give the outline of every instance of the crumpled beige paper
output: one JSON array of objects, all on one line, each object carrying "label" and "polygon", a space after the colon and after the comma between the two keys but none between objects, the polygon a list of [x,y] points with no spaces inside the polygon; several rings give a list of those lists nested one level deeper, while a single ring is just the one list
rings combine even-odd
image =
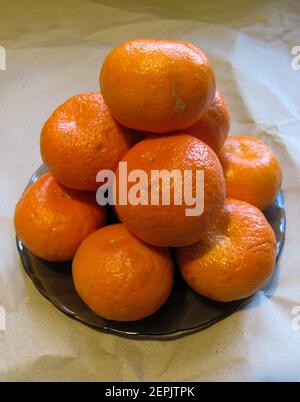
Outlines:
[{"label": "crumpled beige paper", "polygon": [[[7,70],[0,73],[0,306],[7,311],[6,331],[0,331],[0,380],[52,381],[56,380],[137,381],[264,380],[300,380],[300,335],[291,309],[300,304],[300,220],[299,216],[300,180],[300,72],[292,69],[292,48],[300,44],[300,3],[296,1],[196,1],[149,1],[128,0],[52,1],[11,1],[0,4],[0,45],[6,48]],[[280,159],[284,174],[283,186],[287,215],[286,241],[274,280],[242,310],[225,320],[202,332],[174,341],[134,341],[96,332],[70,319],[58,311],[38,293],[22,269],[16,250],[13,223],[13,208],[28,179],[41,162],[39,152],[39,134],[41,126],[54,108],[69,97],[79,92],[97,90],[99,69],[105,55],[110,48],[126,38],[143,37],[178,38],[188,40],[203,48],[212,60],[216,71],[219,88],[224,92],[232,114],[231,133],[257,135],[270,145]]]}]

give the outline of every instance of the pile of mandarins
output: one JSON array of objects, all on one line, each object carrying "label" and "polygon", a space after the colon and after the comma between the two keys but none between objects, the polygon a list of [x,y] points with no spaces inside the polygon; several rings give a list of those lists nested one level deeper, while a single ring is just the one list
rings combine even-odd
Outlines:
[{"label": "pile of mandarins", "polygon": [[[184,278],[194,291],[214,300],[226,302],[248,297],[257,291],[273,273],[276,257],[276,242],[274,233],[262,212],[274,199],[281,185],[281,171],[279,163],[268,146],[256,138],[248,136],[236,136],[227,138],[230,124],[228,108],[220,91],[216,90],[215,75],[210,62],[202,50],[190,43],[178,41],[138,39],[126,41],[112,50],[104,61],[100,76],[101,92],[81,94],[73,97],[55,110],[41,130],[41,155],[49,171],[25,191],[15,209],[15,226],[18,237],[33,254],[48,261],[73,261],[73,277],[76,289],[83,300],[95,313],[107,319],[122,321],[138,320],[150,315],[160,308],[170,295],[173,282],[173,261],[169,251],[170,247],[176,247],[176,260]],[[176,203],[173,196],[169,205],[138,203],[134,204],[120,202],[117,196],[114,212],[121,223],[107,225],[107,208],[96,203],[96,191],[100,184],[95,180],[99,171],[110,170],[117,173],[116,191],[124,184],[118,174],[120,160],[127,163],[128,174],[138,169],[150,174],[154,170],[204,172],[204,207],[202,215],[190,216],[186,214],[187,202]],[[126,183],[129,192],[136,183]]]}]

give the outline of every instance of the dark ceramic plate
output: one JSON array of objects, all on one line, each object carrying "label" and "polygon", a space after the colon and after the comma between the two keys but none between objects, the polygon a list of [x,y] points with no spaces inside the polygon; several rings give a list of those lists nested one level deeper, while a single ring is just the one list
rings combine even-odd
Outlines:
[{"label": "dark ceramic plate", "polygon": [[[71,268],[71,263],[53,263],[47,262],[31,254],[24,246],[21,241],[17,239],[17,246],[25,270],[40,293],[50,301],[57,308],[69,316],[97,330],[135,338],[176,338],[205,328],[225,318],[241,307],[247,300],[225,303],[214,302],[195,293],[186,285],[176,270],[173,292],[165,305],[157,312],[148,318],[134,322],[118,322],[106,320],[93,313],[81,300],[76,292],[72,281]],[[282,193],[278,193],[276,201],[264,212],[275,232],[277,240],[277,258],[284,242],[285,226],[285,213]],[[42,166],[32,177],[29,184],[31,184],[46,171]]]}]

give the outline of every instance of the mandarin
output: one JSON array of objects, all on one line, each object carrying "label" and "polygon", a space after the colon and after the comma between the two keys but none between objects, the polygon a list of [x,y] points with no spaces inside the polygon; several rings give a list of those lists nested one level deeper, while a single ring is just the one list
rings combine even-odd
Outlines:
[{"label": "mandarin", "polygon": [[39,257],[49,261],[67,261],[72,259],[77,249],[83,240],[90,234],[104,225],[106,220],[106,209],[96,204],[95,194],[90,192],[81,192],[77,190],[72,190],[59,184],[50,173],[46,173],[27,189],[17,204],[15,211],[14,220],[16,232],[18,237],[31,252]]},{"label": "mandarin", "polygon": [[109,53],[103,64],[100,75],[100,84],[104,99],[115,119],[125,126],[139,130],[157,133],[163,133],[186,128],[197,122],[207,106],[212,102],[215,94],[215,76],[209,60],[202,50],[194,45],[184,41],[149,39],[133,39],[120,44]]},{"label": "mandarin", "polygon": [[223,168],[226,181],[227,191],[227,196],[233,198],[248,202],[263,210],[271,204],[280,188],[282,179],[282,174],[280,165],[277,159],[269,147],[263,142],[255,137],[247,136],[228,137],[219,156]]},{"label": "mandarin", "polygon": [[215,97],[211,105],[207,109],[199,121],[192,126],[184,130],[183,133],[192,135],[196,137],[208,145],[218,154],[219,154],[228,135],[229,130],[230,126],[230,116],[228,108],[224,98],[220,91],[216,91]]},{"label": "mandarin", "polygon": [[158,248],[148,245],[133,236],[123,224],[117,224],[104,227],[83,241],[77,252],[73,261],[73,275],[74,283],[78,293],[84,302],[98,315],[104,318],[117,321],[130,321],[142,319],[156,312],[166,301],[171,291],[173,282],[173,264],[168,249]]},{"label": "mandarin", "polygon": [[68,187],[81,190],[96,190],[99,185],[96,181],[96,177],[99,171],[105,169],[115,170],[119,161],[135,142],[135,136],[127,129],[119,125],[112,117],[100,93],[85,93],[71,98],[54,111],[42,129],[41,138],[41,153],[44,163],[59,182]]},{"label": "mandarin", "polygon": [[223,209],[207,234],[198,242],[192,246],[177,249],[177,259],[183,276],[190,287],[200,294],[216,301],[228,302],[249,297],[257,291],[270,277],[274,270],[276,259],[276,240],[273,230],[260,210],[247,202],[230,199],[226,199]]},{"label": "mandarin", "polygon": [[[221,165],[216,155],[208,146],[198,139],[189,135],[166,135],[149,137],[135,145],[125,156],[122,161],[127,163],[128,177],[138,169],[144,171],[148,179],[148,183],[137,195],[139,199],[133,204],[129,199],[124,203],[119,195],[125,185],[119,176],[120,170],[116,171],[117,180],[116,193],[116,209],[119,219],[138,237],[144,241],[155,246],[172,247],[189,245],[198,241],[208,228],[215,216],[222,207],[225,197],[225,183]],[[187,212],[191,207],[191,203],[186,201],[185,186],[188,191],[189,187],[194,198],[195,196],[193,207],[196,209],[204,195],[204,209],[198,212]],[[152,172],[176,174],[168,181],[163,179],[158,181],[152,178]],[[196,171],[204,171],[204,189],[196,185]],[[158,203],[152,202],[152,196],[156,186],[159,197]],[[185,171],[192,172],[191,186],[185,178]],[[128,196],[136,185],[131,181],[128,185]],[[163,205],[163,194],[170,194]]]}]

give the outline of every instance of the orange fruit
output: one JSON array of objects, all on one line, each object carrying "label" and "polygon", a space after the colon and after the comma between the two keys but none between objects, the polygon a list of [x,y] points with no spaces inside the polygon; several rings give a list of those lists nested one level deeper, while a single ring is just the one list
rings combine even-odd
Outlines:
[{"label": "orange fruit", "polygon": [[249,202],[259,208],[264,209],[271,204],[280,188],[282,179],[282,174],[280,165],[276,157],[267,145],[257,138],[249,136],[228,137],[220,154],[220,160],[223,167],[227,188],[227,196],[233,198]]},{"label": "orange fruit", "polygon": [[41,153],[45,164],[59,182],[71,188],[83,190],[96,190],[100,184],[96,182],[97,173],[101,170],[106,169],[114,170],[120,160],[133,144],[136,138],[128,130],[120,126],[112,117],[100,93],[85,93],[71,98],[54,111],[42,129],[41,138]]},{"label": "orange fruit", "polygon": [[197,243],[191,246],[177,249],[177,258],[183,276],[190,287],[200,294],[216,301],[228,302],[249,297],[257,291],[270,277],[274,270],[276,259],[276,240],[272,229],[261,211],[247,202],[230,199],[226,199],[223,209],[207,234]]},{"label": "orange fruit", "polygon": [[[124,186],[123,180],[119,181],[119,168],[116,172],[117,179],[116,192],[116,211],[121,221],[138,237],[144,241],[155,246],[172,247],[189,245],[198,241],[207,229],[215,216],[222,206],[225,198],[225,185],[221,165],[216,155],[208,146],[198,139],[189,135],[166,135],[149,137],[135,145],[125,156],[122,161],[127,163],[128,174],[137,169],[141,169],[147,174],[148,184],[142,191],[148,206],[141,203],[135,205],[131,202],[125,203],[119,199],[119,186]],[[184,197],[184,170],[192,172],[192,194],[199,202],[201,193],[196,194],[196,171],[204,171],[204,209],[202,214],[192,213],[196,216],[187,216],[188,203]],[[155,187],[155,181],[151,178],[153,170],[158,171],[165,170],[170,173],[176,169],[181,177],[181,187],[182,195],[178,203],[175,197],[180,182],[177,178],[170,180],[170,205],[162,205],[162,194],[166,192],[168,183],[161,180],[156,184],[160,196],[159,205],[153,205],[151,193]],[[135,185],[134,183],[128,183],[128,201],[130,193]]]},{"label": "orange fruit", "polygon": [[138,130],[163,133],[186,128],[197,122],[205,109],[212,101],[215,94],[215,76],[209,60],[202,50],[192,44],[182,41],[161,40],[155,39],[133,39],[120,44],[109,53],[104,62],[100,75],[100,84],[104,99],[115,119],[125,126]]},{"label": "orange fruit", "polygon": [[17,204],[15,211],[14,220],[16,232],[19,238],[32,253],[39,257],[49,261],[67,261],[72,259],[77,249],[84,238],[105,224],[106,217],[106,213],[104,208],[97,205],[96,201],[95,194],[88,192],[83,192],[69,189],[59,184],[50,173],[46,173],[40,179],[27,189]]},{"label": "orange fruit", "polygon": [[139,320],[152,314],[162,306],[170,294],[173,282],[173,264],[168,249],[158,248],[145,244],[132,235],[123,224],[116,224],[102,228],[85,239],[77,252],[73,261],[73,278],[76,289],[83,301],[98,315],[107,319],[118,321],[128,321]]},{"label": "orange fruit", "polygon": [[198,138],[202,141],[208,145],[218,154],[219,154],[228,135],[229,130],[230,126],[230,116],[228,108],[223,96],[220,91],[217,91],[214,99],[211,105],[207,109],[199,121],[189,128],[184,130],[183,133],[192,135]]}]

